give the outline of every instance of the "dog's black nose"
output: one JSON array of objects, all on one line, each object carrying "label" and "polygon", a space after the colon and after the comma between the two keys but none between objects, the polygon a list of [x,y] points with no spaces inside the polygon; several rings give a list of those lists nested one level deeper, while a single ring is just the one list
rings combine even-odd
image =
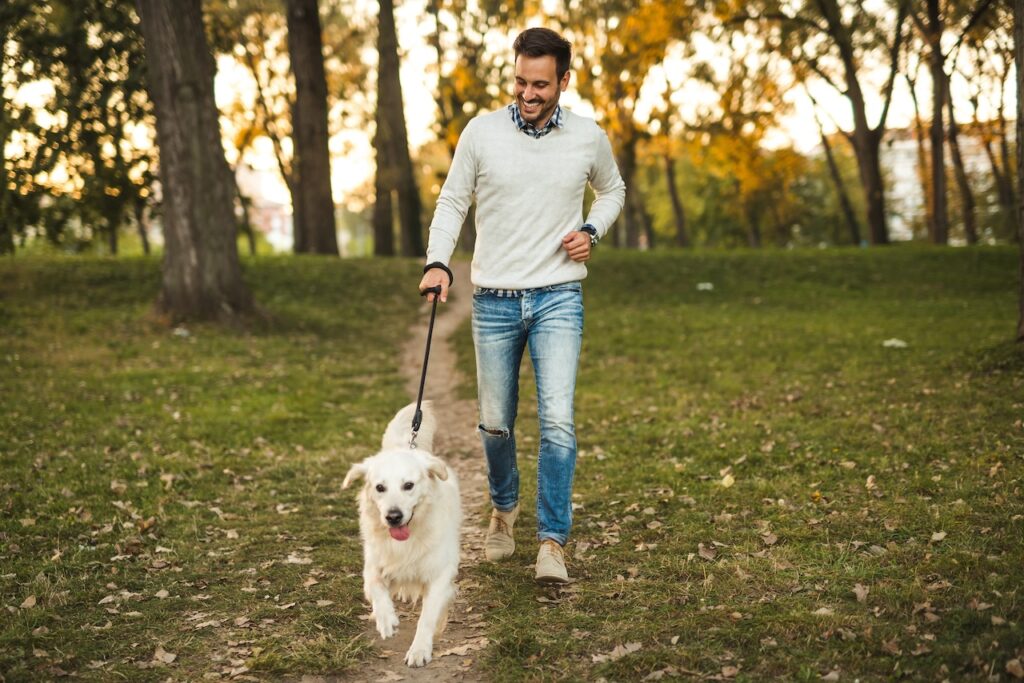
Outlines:
[{"label": "dog's black nose", "polygon": [[394,509],[388,512],[385,516],[385,518],[389,525],[394,526],[399,526],[403,518],[403,514],[400,510]]}]

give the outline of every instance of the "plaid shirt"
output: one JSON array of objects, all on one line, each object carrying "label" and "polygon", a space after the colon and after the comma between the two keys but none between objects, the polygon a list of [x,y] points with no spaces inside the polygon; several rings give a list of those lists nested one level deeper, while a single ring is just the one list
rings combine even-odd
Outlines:
[{"label": "plaid shirt", "polygon": [[512,120],[521,131],[535,138],[540,138],[546,135],[556,128],[561,128],[563,125],[563,120],[561,107],[557,104],[552,115],[544,127],[538,130],[534,125],[524,120],[521,115],[518,107],[516,103],[511,103],[507,108],[510,113]]}]

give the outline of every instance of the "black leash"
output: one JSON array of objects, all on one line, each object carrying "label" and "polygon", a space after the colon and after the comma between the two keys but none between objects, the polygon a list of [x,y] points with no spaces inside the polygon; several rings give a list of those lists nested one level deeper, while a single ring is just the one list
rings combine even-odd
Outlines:
[{"label": "black leash", "polygon": [[422,422],[422,413],[421,406],[424,390],[433,330],[436,313],[437,305],[442,289],[443,288],[439,285],[426,289],[420,292],[421,296],[433,293],[434,295],[433,303],[429,325],[420,383],[415,412],[412,423],[412,429],[410,443],[410,447],[416,449],[416,438]]}]

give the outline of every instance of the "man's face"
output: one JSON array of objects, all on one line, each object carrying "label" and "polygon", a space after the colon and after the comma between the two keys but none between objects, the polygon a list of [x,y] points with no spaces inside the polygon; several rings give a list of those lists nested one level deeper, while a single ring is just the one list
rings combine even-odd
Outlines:
[{"label": "man's face", "polygon": [[522,54],[517,57],[515,65],[515,82],[514,91],[520,114],[524,120],[538,128],[543,127],[552,115],[560,97],[560,92],[565,91],[569,81],[569,71],[565,73],[560,81],[557,77],[556,62],[555,57],[550,55],[531,57]]}]

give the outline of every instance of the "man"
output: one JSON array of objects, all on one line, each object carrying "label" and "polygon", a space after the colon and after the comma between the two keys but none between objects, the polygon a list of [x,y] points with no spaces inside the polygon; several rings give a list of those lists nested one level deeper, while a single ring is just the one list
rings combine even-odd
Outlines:
[{"label": "man", "polygon": [[[540,431],[537,507],[539,549],[535,577],[543,583],[563,583],[569,580],[562,551],[572,524],[571,494],[577,450],[574,427],[573,400],[583,324],[581,281],[593,246],[609,229],[622,208],[625,190],[606,135],[594,122],[559,107],[559,96],[568,88],[571,44],[552,30],[531,27],[515,39],[515,102],[506,108],[473,118],[460,138],[430,226],[427,262],[419,291],[439,285],[444,302],[453,279],[448,265],[470,203],[476,198],[476,243],[472,265],[474,292],[472,327],[476,356],[480,426],[493,508],[484,551],[488,560],[503,560],[514,553],[513,526],[518,515],[519,487],[514,426],[517,413],[519,368],[525,347],[529,347],[537,384]],[[589,182],[596,196],[585,222],[582,213],[585,187]]]}]

